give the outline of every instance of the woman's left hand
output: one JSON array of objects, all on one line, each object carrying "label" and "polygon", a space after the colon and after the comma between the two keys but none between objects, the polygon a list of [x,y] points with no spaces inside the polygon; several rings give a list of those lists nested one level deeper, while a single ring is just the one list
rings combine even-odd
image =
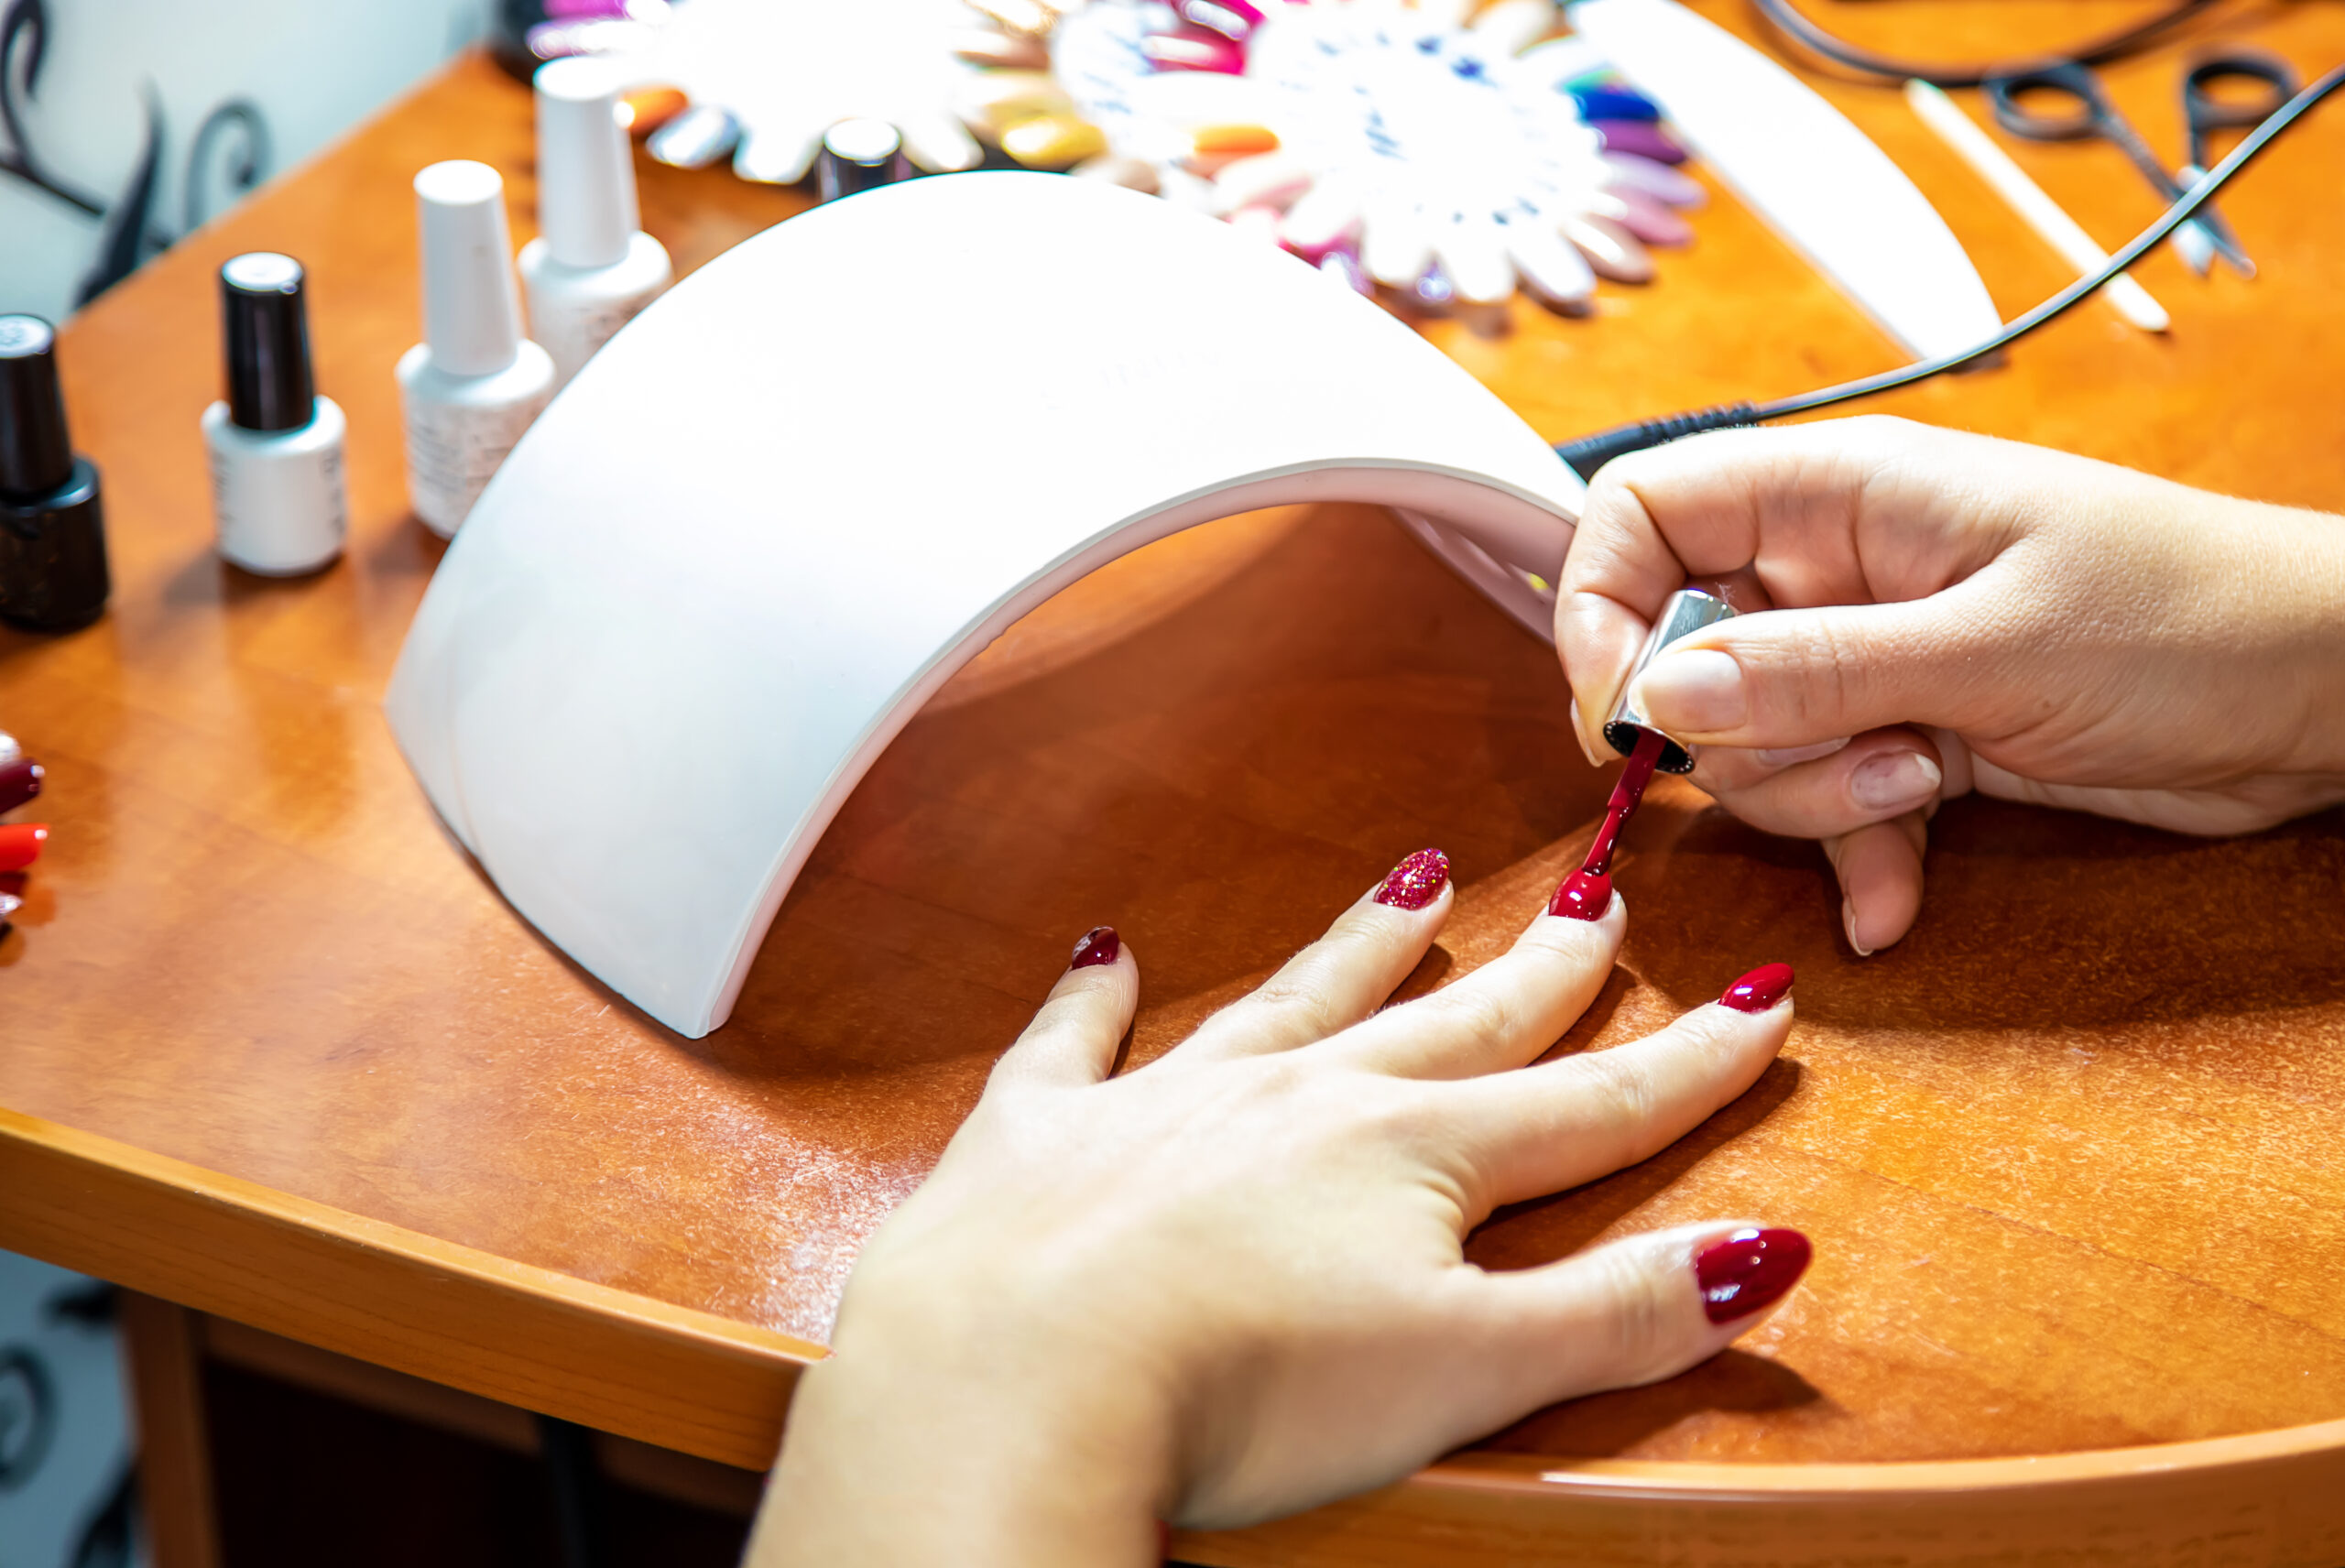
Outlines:
[{"label": "woman's left hand", "polygon": [[1733,1220],[1630,1237],[1535,1269],[1491,1274],[1463,1260],[1463,1239],[1493,1208],[1593,1180],[1654,1153],[1748,1088],[1779,1051],[1792,1022],[1788,968],[1773,964],[1648,1040],[1533,1065],[1592,1001],[1613,965],[1627,920],[1618,897],[1598,920],[1540,914],[1507,955],[1418,1000],[1382,1006],[1427,950],[1452,905],[1445,862],[1429,852],[1408,861],[1268,983],[1136,1073],[1107,1077],[1137,1006],[1139,969],[1110,931],[1089,937],[928,1181],[872,1237],[848,1283],[828,1359],[802,1377],[752,1563],[1141,1563],[1157,1557],[1157,1519],[1216,1528],[1271,1518],[1387,1482],[1547,1402],[1668,1377],[1712,1355],[1758,1323],[1805,1265],[1804,1239]]}]

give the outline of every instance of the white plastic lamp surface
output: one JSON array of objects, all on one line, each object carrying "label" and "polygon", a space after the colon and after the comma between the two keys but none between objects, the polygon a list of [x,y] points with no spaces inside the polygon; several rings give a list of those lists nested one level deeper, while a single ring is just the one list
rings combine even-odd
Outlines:
[{"label": "white plastic lamp surface", "polygon": [[686,279],[617,334],[539,420],[492,481],[445,558],[411,627],[387,702],[398,740],[436,809],[518,909],[583,966],[665,1025],[695,1038],[724,1022],[772,917],[813,844],[879,751],[950,674],[1028,609],[1104,562],[1187,526],[1270,505],[1327,501],[1388,503],[1457,544],[1527,619],[1564,559],[1582,486],[1540,437],[1471,376],[1369,301],[1220,223],[1101,182],[1004,171],[911,180],[816,208],[743,244]]},{"label": "white plastic lamp surface", "polygon": [[428,166],[414,178],[421,234],[425,338],[433,364],[451,376],[491,376],[514,365],[521,340],[520,317],[500,175],[487,164],[453,159]]}]

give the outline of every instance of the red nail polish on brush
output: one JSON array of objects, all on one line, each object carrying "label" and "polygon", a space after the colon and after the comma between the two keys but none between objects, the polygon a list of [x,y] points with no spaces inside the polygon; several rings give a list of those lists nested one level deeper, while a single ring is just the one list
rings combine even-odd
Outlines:
[{"label": "red nail polish on brush", "polygon": [[0,765],[0,814],[26,804],[40,793],[45,772],[40,765],[27,757],[18,757],[16,760]]},{"label": "red nail polish on brush", "polygon": [[49,825],[40,823],[0,824],[0,872],[18,871],[29,866],[38,859],[49,832]]},{"label": "red nail polish on brush", "polygon": [[1778,1301],[1802,1277],[1812,1258],[1812,1246],[1803,1233],[1788,1228],[1740,1229],[1701,1251],[1694,1264],[1707,1318],[1714,1323],[1729,1323],[1758,1312]]},{"label": "red nail polish on brush", "polygon": [[1582,869],[1575,872],[1560,886],[1551,899],[1547,912],[1551,915],[1592,921],[1601,920],[1611,903],[1612,881],[1608,874]]},{"label": "red nail polish on brush", "polygon": [[1755,969],[1733,982],[1719,997],[1720,1005],[1747,1013],[1760,1013],[1771,1009],[1791,990],[1794,981],[1794,972],[1787,964],[1774,963]]},{"label": "red nail polish on brush", "polygon": [[1412,853],[1395,866],[1373,896],[1376,903],[1406,910],[1419,910],[1435,899],[1448,882],[1450,867],[1446,855],[1441,850],[1430,848]]},{"label": "red nail polish on brush", "polygon": [[1118,932],[1111,926],[1099,926],[1085,933],[1074,947],[1069,968],[1077,968],[1111,964],[1117,961],[1120,952],[1120,940]]}]

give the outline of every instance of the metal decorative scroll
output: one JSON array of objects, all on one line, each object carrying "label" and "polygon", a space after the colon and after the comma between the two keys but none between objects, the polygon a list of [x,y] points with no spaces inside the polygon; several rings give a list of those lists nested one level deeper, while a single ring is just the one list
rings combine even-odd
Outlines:
[{"label": "metal decorative scroll", "polygon": [[77,292],[76,303],[85,303],[204,221],[211,210],[209,172],[217,169],[223,192],[235,197],[255,189],[271,169],[271,140],[259,106],[242,97],[223,101],[204,117],[189,146],[180,227],[176,234],[158,222],[154,212],[167,133],[163,110],[151,82],[143,94],[146,131],[142,150],[118,196],[110,201],[60,176],[36,150],[26,125],[27,113],[36,96],[52,25],[46,0],[11,0],[0,19],[0,131],[5,131],[5,147],[0,147],[0,170],[102,223],[98,251]]}]

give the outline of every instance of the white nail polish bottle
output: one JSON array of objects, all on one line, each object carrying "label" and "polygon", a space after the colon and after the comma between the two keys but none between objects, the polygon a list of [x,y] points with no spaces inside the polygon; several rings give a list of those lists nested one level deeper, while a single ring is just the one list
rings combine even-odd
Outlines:
[{"label": "white nail polish bottle", "polygon": [[486,164],[453,159],[427,167],[415,179],[421,245],[424,341],[402,356],[397,369],[405,419],[409,495],[417,516],[442,537],[453,536],[505,457],[552,396],[555,368],[544,349],[522,336],[500,175]]},{"label": "white nail polish bottle", "polygon": [[235,256],[220,272],[228,397],[209,405],[201,420],[210,462],[219,551],[224,560],[248,572],[271,576],[297,575],[322,569],[342,553],[346,528],[344,457],[346,421],[337,404],[315,393],[306,321],[303,268],[291,256],[264,251]]},{"label": "white nail polish bottle", "polygon": [[531,333],[555,361],[557,390],[613,335],[670,285],[673,276],[669,255],[657,240],[639,230],[637,188],[628,139],[616,118],[620,82],[609,65],[586,56],[551,61],[535,73],[540,235],[523,247],[518,263],[527,288]]}]

